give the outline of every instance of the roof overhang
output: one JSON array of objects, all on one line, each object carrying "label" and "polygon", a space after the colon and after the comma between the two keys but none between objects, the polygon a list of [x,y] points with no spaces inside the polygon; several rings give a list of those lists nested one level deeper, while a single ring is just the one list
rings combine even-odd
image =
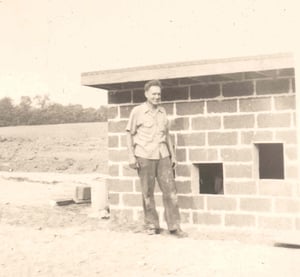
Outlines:
[{"label": "roof overhang", "polygon": [[294,59],[292,53],[282,53],[278,54],[244,57],[206,60],[198,61],[163,64],[137,67],[89,72],[82,73],[81,78],[81,85],[107,89],[111,89],[115,87],[115,85],[120,84],[146,81],[153,79],[159,79],[163,80],[181,78],[190,78],[200,76],[214,75],[235,73],[268,70],[284,68],[294,68]]}]

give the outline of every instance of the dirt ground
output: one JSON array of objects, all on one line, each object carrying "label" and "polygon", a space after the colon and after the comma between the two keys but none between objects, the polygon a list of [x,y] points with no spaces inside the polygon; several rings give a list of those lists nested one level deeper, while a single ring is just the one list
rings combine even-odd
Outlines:
[{"label": "dirt ground", "polygon": [[[108,219],[93,217],[93,207],[89,204],[75,204],[64,206],[52,206],[51,199],[72,198],[77,185],[97,182],[106,171],[104,164],[106,158],[104,138],[98,137],[99,131],[94,125],[84,126],[72,126],[68,129],[60,127],[40,128],[18,130],[14,129],[0,129],[2,140],[0,150],[2,168],[0,172],[0,276],[14,276],[18,277],[29,276],[101,276],[105,277],[124,276],[128,277],[196,276],[299,276],[300,264],[299,233],[257,232],[229,229],[197,228],[193,226],[182,226],[190,237],[181,239],[174,238],[165,230],[159,235],[150,236],[144,233],[138,224],[126,223],[121,225]],[[55,159],[51,159],[52,153],[60,161],[71,157],[75,162],[65,169],[57,169]],[[293,243],[294,248],[274,247],[275,242],[286,242]],[[36,147],[37,154],[30,157],[31,147]],[[9,156],[11,149],[5,149],[11,146],[16,148],[15,154]],[[75,156],[84,149],[91,152]],[[101,128],[106,128],[99,124],[101,134]],[[81,134],[77,134],[78,130],[82,130]],[[47,135],[53,138],[47,140]]]},{"label": "dirt ground", "polygon": [[[168,234],[166,230],[160,235],[150,236],[142,232],[139,226],[131,224],[120,225],[109,220],[89,217],[93,208],[88,204],[61,206],[50,206],[50,200],[59,197],[67,198],[72,197],[75,185],[73,175],[66,177],[59,174],[5,173],[1,172],[0,180],[0,276],[142,276],[282,276],[298,276],[300,271],[300,249],[273,247],[276,237],[269,233],[252,233],[234,230],[199,229],[189,226],[183,226],[189,234],[189,238],[177,239]],[[80,176],[82,180],[88,176]],[[38,182],[37,175],[42,181]]]},{"label": "dirt ground", "polygon": [[0,171],[44,172],[79,173],[103,173],[107,172],[107,122],[100,123],[85,123],[33,126],[0,127]]}]

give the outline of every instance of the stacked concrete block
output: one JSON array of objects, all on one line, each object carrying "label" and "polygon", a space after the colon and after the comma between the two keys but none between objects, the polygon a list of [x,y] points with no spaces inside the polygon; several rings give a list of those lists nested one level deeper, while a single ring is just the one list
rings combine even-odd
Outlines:
[{"label": "stacked concrete block", "polygon": [[[249,228],[267,228],[300,229],[300,203],[297,170],[296,109],[294,70],[290,67],[282,69],[235,73],[163,80],[162,104],[168,113],[172,137],[176,146],[178,165],[176,169],[176,181],[180,208],[183,222],[193,224]],[[109,118],[108,123],[109,169],[108,188],[112,217],[125,217],[129,220],[139,220],[142,214],[142,201],[137,173],[128,167],[125,129],[130,112],[133,107],[145,101],[143,89],[144,81],[127,84],[122,84],[109,91]],[[283,145],[284,179],[264,179],[258,177],[258,146],[265,143],[279,143]],[[218,163],[223,165],[223,194],[207,194],[199,192],[199,178],[193,176],[198,170],[197,166],[203,164]],[[163,214],[160,190],[156,189],[157,206],[161,214]]]}]

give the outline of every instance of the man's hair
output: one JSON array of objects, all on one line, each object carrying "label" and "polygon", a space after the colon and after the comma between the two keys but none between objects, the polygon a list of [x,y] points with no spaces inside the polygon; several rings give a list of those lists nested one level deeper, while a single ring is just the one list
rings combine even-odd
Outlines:
[{"label": "man's hair", "polygon": [[151,80],[147,82],[144,87],[144,90],[147,91],[151,88],[150,87],[154,86],[158,86],[158,87],[162,88],[162,84],[161,84],[160,80]]}]

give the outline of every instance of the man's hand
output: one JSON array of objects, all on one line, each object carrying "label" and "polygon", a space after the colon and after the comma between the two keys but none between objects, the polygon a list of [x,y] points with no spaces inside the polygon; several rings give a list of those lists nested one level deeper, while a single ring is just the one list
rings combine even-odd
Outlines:
[{"label": "man's hand", "polygon": [[176,157],[172,156],[171,159],[172,168],[174,169],[177,165],[177,162]]},{"label": "man's hand", "polygon": [[138,169],[139,167],[139,165],[136,158],[134,157],[132,157],[129,161],[129,167],[133,169]]}]

